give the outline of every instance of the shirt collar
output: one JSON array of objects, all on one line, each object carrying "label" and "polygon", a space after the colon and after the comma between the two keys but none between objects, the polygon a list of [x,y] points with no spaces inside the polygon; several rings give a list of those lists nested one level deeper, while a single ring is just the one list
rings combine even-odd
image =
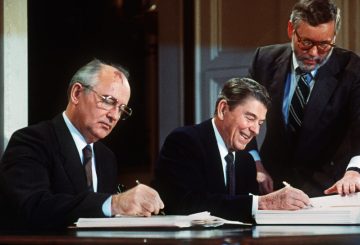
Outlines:
[{"label": "shirt collar", "polygon": [[[296,52],[292,52],[292,62],[293,68],[292,73],[295,73],[296,69],[300,66],[299,65],[296,58],[295,53]],[[312,77],[314,78],[316,74],[317,70],[317,69],[313,70],[311,72]]]},{"label": "shirt collar", "polygon": [[[85,139],[82,135],[71,122],[64,111],[62,114],[66,125],[68,128],[74,141],[80,156],[82,156],[82,152],[83,148],[87,145],[87,143]],[[91,147],[93,148],[93,143],[90,143]]]},{"label": "shirt collar", "polygon": [[216,119],[212,118],[212,124],[216,139],[220,154],[221,158],[221,159],[225,159],[224,158],[228,153],[229,152],[222,137],[221,136],[216,126],[214,120]]}]

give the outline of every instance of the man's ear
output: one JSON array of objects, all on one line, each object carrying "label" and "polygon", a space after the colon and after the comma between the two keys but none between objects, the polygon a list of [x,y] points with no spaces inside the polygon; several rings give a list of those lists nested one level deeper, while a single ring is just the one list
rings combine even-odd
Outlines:
[{"label": "man's ear", "polygon": [[74,83],[71,89],[70,94],[70,100],[73,104],[77,104],[79,103],[79,99],[81,91],[83,90],[83,86],[79,83]]},{"label": "man's ear", "polygon": [[227,109],[227,103],[225,99],[223,99],[218,103],[217,110],[217,115],[220,120],[223,120]]},{"label": "man's ear", "polygon": [[288,21],[287,32],[288,36],[290,40],[292,40],[293,32],[294,32],[294,28],[293,24],[290,20]]}]

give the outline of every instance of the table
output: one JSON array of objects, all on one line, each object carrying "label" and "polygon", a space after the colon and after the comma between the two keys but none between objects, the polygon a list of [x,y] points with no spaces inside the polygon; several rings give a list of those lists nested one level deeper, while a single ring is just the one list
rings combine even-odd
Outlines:
[{"label": "table", "polygon": [[69,229],[61,231],[43,232],[30,232],[0,231],[0,244],[201,244],[229,244],[250,245],[267,244],[265,245],[298,244],[337,244],[341,245],[354,244],[360,244],[360,226],[346,225],[347,226],[324,225],[320,226],[316,225],[295,225],[291,226],[279,225],[244,227],[228,226],[217,228],[174,229],[138,229],[134,230],[104,229]]}]

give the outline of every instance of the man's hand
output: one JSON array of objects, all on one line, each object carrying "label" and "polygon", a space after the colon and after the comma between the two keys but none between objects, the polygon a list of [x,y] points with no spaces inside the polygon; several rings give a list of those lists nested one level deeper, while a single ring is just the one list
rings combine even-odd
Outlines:
[{"label": "man's hand", "polygon": [[360,174],[356,171],[348,170],[350,171],[346,171],[343,177],[343,178],[338,181],[332,186],[324,191],[325,194],[332,194],[337,193],[341,195],[348,195],[355,192],[360,191]]},{"label": "man's hand", "polygon": [[271,177],[266,170],[263,165],[261,161],[256,161],[256,167],[257,173],[256,178],[259,185],[259,191],[261,195],[267,194],[273,192],[273,181]]},{"label": "man's hand", "polygon": [[164,204],[156,190],[153,189],[147,186],[142,184],[138,184],[138,185],[131,189],[123,193],[114,195],[112,197],[111,209],[112,215],[120,214],[124,215],[147,216],[151,216],[151,214],[158,214],[160,210],[164,208]]},{"label": "man's hand", "polygon": [[279,190],[263,196],[259,196],[258,200],[259,204],[258,206],[260,210],[296,210],[304,208],[310,204],[310,200],[308,196],[302,191],[289,186],[290,187],[285,187]]}]

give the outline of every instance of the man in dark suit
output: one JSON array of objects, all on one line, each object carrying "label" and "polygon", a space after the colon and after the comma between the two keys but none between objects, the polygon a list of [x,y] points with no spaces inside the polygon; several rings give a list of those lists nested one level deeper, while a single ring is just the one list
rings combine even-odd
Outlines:
[{"label": "man in dark suit", "polygon": [[58,228],[73,224],[79,217],[104,217],[119,214],[149,216],[153,213],[157,214],[163,206],[162,201],[156,191],[146,185],[139,185],[121,194],[116,194],[117,168],[115,156],[105,145],[98,141],[108,135],[120,119],[124,119],[132,114],[132,110],[127,106],[130,96],[130,88],[127,77],[127,72],[120,67],[109,65],[98,60],[94,60],[77,71],[70,82],[68,92],[68,104],[66,110],[51,121],[47,121],[18,130],[12,136],[1,160],[0,171],[1,194],[0,192],[1,222],[7,227]]},{"label": "man in dark suit", "polygon": [[254,161],[246,151],[242,151],[250,140],[258,134],[260,126],[265,119],[267,108],[270,102],[265,88],[253,80],[246,78],[235,78],[228,81],[223,88],[216,103],[214,118],[208,120],[194,126],[189,126],[176,129],[166,138],[158,159],[153,185],[158,190],[164,201],[167,214],[188,214],[203,211],[208,211],[215,215],[225,218],[246,221],[251,221],[254,213],[258,209],[300,209],[309,203],[308,197],[301,191],[291,187],[287,187],[273,193],[263,196],[256,196],[258,189]]},{"label": "man in dark suit", "polygon": [[[281,181],[286,180],[295,186],[311,196],[322,195],[327,187],[326,194],[333,193],[347,194],[360,190],[360,71],[360,59],[357,55],[350,51],[335,47],[335,39],[340,27],[340,10],[330,0],[302,0],[294,5],[287,29],[291,43],[257,48],[249,73],[252,78],[258,81],[267,88],[272,99],[272,106],[268,113],[266,124],[266,136],[261,148],[260,154],[262,162],[274,181],[275,188],[279,188]],[[341,152],[342,159],[336,159],[335,154],[348,134],[346,151]]]}]

